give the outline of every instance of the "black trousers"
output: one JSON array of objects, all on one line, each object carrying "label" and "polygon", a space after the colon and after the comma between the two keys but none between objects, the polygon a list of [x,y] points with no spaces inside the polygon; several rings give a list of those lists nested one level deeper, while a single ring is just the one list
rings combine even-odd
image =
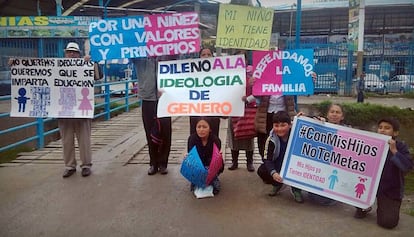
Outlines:
[{"label": "black trousers", "polygon": [[150,164],[151,166],[160,167],[167,167],[168,163],[168,158],[170,153],[171,147],[171,137],[172,133],[171,124],[171,117],[160,118],[161,128],[161,136],[163,140],[163,145],[158,145],[153,143],[150,136],[152,127],[155,125],[155,120],[157,113],[157,101],[148,101],[142,100],[142,116],[144,128],[145,130],[147,143],[149,148]]},{"label": "black trousers", "polygon": [[402,200],[397,200],[386,197],[388,196],[383,195],[379,194],[381,195],[377,195],[377,224],[385,228],[391,229],[397,226],[399,222],[399,216]]},{"label": "black trousers", "polygon": [[267,113],[266,124],[266,129],[267,133],[257,133],[257,140],[259,153],[262,158],[262,161],[265,157],[264,156],[265,144],[271,130],[272,130],[273,126],[273,117],[274,113]]}]

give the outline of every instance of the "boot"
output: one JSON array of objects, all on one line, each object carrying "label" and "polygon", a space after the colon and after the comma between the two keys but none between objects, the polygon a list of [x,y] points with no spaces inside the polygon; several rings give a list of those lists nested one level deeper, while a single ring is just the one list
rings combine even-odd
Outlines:
[{"label": "boot", "polygon": [[233,150],[231,150],[232,158],[232,165],[227,169],[232,170],[236,170],[238,167],[238,161],[239,151]]},{"label": "boot", "polygon": [[255,170],[254,166],[253,165],[253,151],[246,151],[247,163],[247,170],[250,172],[254,172]]}]

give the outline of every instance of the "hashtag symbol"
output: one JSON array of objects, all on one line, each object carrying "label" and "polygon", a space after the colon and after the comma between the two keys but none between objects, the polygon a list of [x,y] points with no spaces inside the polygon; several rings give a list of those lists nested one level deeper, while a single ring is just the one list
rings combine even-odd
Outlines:
[{"label": "hashtag symbol", "polygon": [[299,133],[299,137],[302,137],[300,138],[304,137],[307,132],[308,127],[306,126],[302,126]]}]

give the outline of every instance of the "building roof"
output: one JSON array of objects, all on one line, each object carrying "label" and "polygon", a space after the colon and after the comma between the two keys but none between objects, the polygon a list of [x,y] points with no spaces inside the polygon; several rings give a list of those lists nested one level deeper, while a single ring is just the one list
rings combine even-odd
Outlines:
[{"label": "building roof", "polygon": [[[176,11],[192,10],[194,5],[198,1],[166,0],[159,1],[145,0],[103,0],[104,4],[108,3],[106,10],[106,13],[110,16],[115,14],[119,16],[134,13],[136,14],[141,12],[162,12],[167,10]],[[49,16],[53,16],[57,15],[57,11],[56,2],[53,0],[0,0],[0,16],[35,16],[40,15]],[[61,14],[65,16],[68,15],[84,15],[103,16],[104,10],[99,4],[100,0],[61,0],[62,4]]]}]

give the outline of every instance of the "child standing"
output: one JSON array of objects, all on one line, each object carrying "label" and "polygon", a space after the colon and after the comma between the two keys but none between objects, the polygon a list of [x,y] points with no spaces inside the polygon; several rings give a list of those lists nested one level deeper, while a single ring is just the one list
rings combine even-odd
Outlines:
[{"label": "child standing", "polygon": [[[381,134],[392,136],[388,143],[389,143],[389,149],[382,173],[377,193],[377,224],[385,228],[392,229],[398,225],[400,208],[402,201],[404,189],[404,175],[413,168],[413,162],[409,153],[408,146],[402,142],[395,139],[398,135],[400,126],[399,121],[393,118],[384,118],[379,121],[378,124],[377,132]],[[370,209],[368,210],[357,208],[355,215],[356,218],[364,218]]]},{"label": "child standing", "polygon": [[[266,184],[272,184],[273,188],[271,193],[269,193],[270,196],[274,196],[278,194],[283,185],[283,181],[281,175],[280,177],[280,172],[287,146],[292,125],[291,120],[289,114],[285,111],[280,111],[275,113],[273,117],[273,127],[267,140],[265,146],[264,163],[258,167],[257,173],[262,179]],[[292,193],[300,191],[299,189],[292,187]],[[302,197],[300,200],[295,198],[295,201],[299,203],[303,203]]]}]

